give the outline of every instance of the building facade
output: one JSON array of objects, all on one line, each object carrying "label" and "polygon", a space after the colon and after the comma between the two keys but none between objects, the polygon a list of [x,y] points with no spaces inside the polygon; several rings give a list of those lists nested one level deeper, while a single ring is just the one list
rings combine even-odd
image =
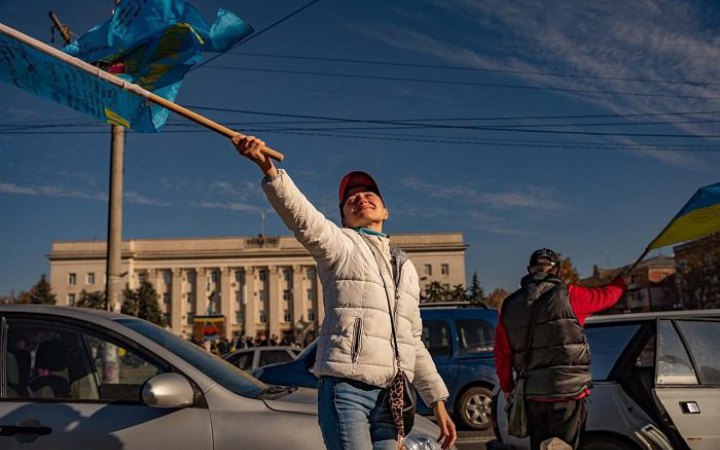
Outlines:
[{"label": "building facade", "polygon": [[[626,291],[613,308],[604,313],[628,313],[671,310],[681,308],[682,306],[678,292],[675,274],[676,270],[675,258],[661,255],[642,261],[629,275],[629,282]],[[580,284],[591,287],[598,286],[608,283],[618,273],[628,268],[628,266],[612,269],[604,269],[594,266],[592,277],[583,279]]]},{"label": "building facade", "polygon": [[[292,237],[270,237],[269,236],[189,239],[147,239],[127,240],[122,242],[122,269],[124,285],[134,290],[144,280],[149,281],[159,294],[160,307],[165,315],[168,326],[174,333],[187,338],[192,334],[195,316],[222,315],[225,319],[224,337],[270,335],[296,339],[300,336],[314,335],[323,319],[323,293],[312,256]],[[106,241],[59,241],[52,244],[52,251],[48,256],[50,263],[50,283],[59,305],[75,305],[83,292],[105,291]],[[396,234],[392,236],[393,244],[405,249],[417,267],[422,290],[434,280],[447,287],[465,283],[465,244],[461,233],[434,233],[430,234]]]}]

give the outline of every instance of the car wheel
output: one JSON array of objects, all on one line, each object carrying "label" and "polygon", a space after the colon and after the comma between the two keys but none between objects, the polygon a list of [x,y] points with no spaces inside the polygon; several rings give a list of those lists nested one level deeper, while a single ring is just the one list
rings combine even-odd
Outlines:
[{"label": "car wheel", "polygon": [[621,439],[609,436],[588,437],[581,446],[581,450],[637,450],[637,447]]},{"label": "car wheel", "polygon": [[486,388],[477,386],[467,389],[460,398],[456,412],[460,423],[468,428],[479,430],[485,430],[491,427],[492,423],[492,394],[490,390]]}]

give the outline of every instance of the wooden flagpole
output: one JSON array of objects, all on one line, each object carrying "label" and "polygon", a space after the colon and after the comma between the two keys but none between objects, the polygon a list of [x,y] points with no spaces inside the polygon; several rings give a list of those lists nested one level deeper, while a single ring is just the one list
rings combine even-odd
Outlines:
[{"label": "wooden flagpole", "polygon": [[[86,62],[71,56],[55,48],[26,35],[19,31],[0,23],[0,32],[34,48],[39,51],[104,80],[134,94],[142,97],[153,103],[163,107],[207,128],[219,133],[229,138],[241,134],[190,110],[155,94],[135,84],[126,81]],[[284,154],[265,146],[261,151],[268,156],[279,161],[284,160]]]}]

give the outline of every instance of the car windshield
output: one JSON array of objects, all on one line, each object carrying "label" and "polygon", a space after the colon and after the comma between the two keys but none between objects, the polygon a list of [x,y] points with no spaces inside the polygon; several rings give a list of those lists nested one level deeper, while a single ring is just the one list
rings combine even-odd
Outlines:
[{"label": "car windshield", "polygon": [[592,362],[591,367],[592,379],[597,381],[606,379],[614,366],[618,358],[640,327],[640,324],[622,324],[624,325],[600,326],[589,326],[586,330],[586,334],[590,349]]},{"label": "car windshield", "polygon": [[117,319],[118,322],[154,341],[184,360],[225,388],[239,395],[247,397],[258,398],[265,392],[268,386],[236,367],[220,358],[210,354],[196,345],[182,339],[166,330],[146,321],[133,319]]}]

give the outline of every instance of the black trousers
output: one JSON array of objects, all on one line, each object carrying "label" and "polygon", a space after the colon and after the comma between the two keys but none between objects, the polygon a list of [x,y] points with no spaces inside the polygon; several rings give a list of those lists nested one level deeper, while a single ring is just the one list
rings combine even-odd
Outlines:
[{"label": "black trousers", "polygon": [[539,450],[542,442],[555,436],[571,445],[573,449],[577,449],[587,416],[587,407],[585,399],[576,400],[549,402],[527,401],[526,404],[531,444],[531,450]]}]

